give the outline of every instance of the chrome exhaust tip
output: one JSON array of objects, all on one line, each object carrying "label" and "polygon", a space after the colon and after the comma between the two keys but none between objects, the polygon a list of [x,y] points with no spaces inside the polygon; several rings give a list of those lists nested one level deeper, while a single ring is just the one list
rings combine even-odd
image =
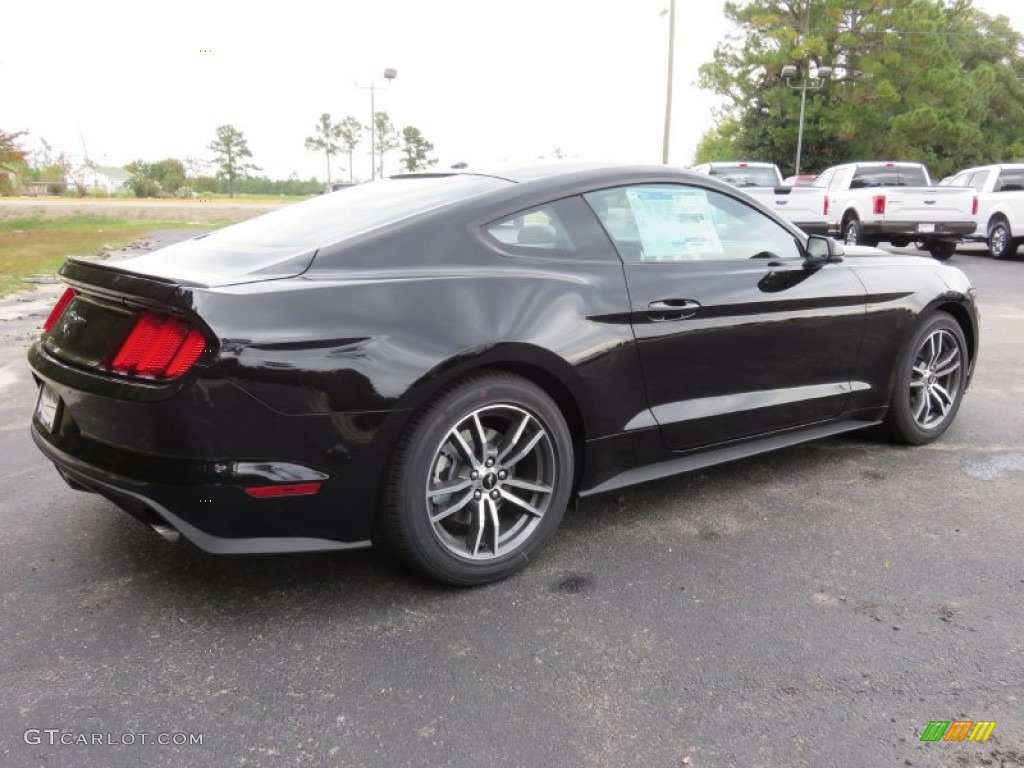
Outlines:
[{"label": "chrome exhaust tip", "polygon": [[151,526],[153,530],[172,544],[177,543],[180,538],[180,533],[169,526],[160,524],[152,524]]}]

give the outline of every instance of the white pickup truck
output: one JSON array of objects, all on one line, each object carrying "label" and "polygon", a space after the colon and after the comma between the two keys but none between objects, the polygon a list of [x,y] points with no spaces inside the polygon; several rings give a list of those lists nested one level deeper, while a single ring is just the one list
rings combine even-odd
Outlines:
[{"label": "white pickup truck", "polygon": [[1012,257],[1024,239],[1024,164],[1002,164],[977,167],[960,171],[945,183],[951,186],[971,187],[977,193],[979,204],[974,219],[978,227],[972,239],[986,242],[990,253],[996,260]]},{"label": "white pickup truck", "polygon": [[829,168],[820,174],[814,186],[827,193],[825,205],[828,234],[837,235],[848,245],[864,244],[875,245],[884,240],[900,248],[916,241],[937,260],[946,260],[952,256],[960,239],[975,232],[977,225],[973,217],[977,213],[978,199],[974,190],[960,187],[932,185],[926,167],[916,163],[875,161],[846,164]]},{"label": "white pickup truck", "polygon": [[713,176],[734,185],[809,234],[826,234],[826,227],[824,206],[825,192],[812,186],[785,186],[779,169],[774,163],[734,161],[701,164],[691,167],[692,171]]}]

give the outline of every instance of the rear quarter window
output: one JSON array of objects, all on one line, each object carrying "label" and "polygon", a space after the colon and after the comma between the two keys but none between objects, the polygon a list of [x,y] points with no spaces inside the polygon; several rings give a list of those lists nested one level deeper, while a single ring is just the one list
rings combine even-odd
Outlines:
[{"label": "rear quarter window", "polygon": [[618,257],[610,241],[588,205],[580,197],[569,197],[506,215],[483,226],[482,231],[487,242],[509,255],[578,260],[617,261]]}]

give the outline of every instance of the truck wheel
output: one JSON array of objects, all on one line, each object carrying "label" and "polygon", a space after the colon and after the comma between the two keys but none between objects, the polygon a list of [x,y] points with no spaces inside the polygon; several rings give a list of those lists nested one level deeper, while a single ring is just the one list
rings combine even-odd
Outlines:
[{"label": "truck wheel", "polygon": [[942,261],[948,260],[955,254],[957,243],[953,242],[940,241],[932,243],[929,248],[930,255],[937,260]]},{"label": "truck wheel", "polygon": [[996,259],[1004,259],[1009,258],[1015,254],[1019,243],[1012,238],[1008,222],[1002,218],[996,218],[989,225],[987,241],[988,249],[992,257]]},{"label": "truck wheel", "polygon": [[861,228],[859,220],[855,217],[850,217],[844,224],[843,232],[844,238],[845,245],[857,245],[862,243]]}]

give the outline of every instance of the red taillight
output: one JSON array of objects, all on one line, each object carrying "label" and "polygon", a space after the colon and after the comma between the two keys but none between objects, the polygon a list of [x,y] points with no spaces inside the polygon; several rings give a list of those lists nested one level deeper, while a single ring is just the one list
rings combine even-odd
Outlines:
[{"label": "red taillight", "polygon": [[182,374],[190,368],[203,351],[206,345],[205,339],[199,331],[192,329],[166,369],[165,375],[172,378]]},{"label": "red taillight", "polygon": [[877,195],[873,197],[873,213],[876,215],[884,215],[886,210],[886,195]]},{"label": "red taillight", "polygon": [[825,194],[823,205],[823,214],[827,216],[829,213],[830,206],[830,202],[829,197]]},{"label": "red taillight", "polygon": [[207,344],[201,333],[182,320],[176,318],[163,316],[153,312],[146,312],[141,316],[113,359],[110,368],[116,372],[156,378],[170,378],[178,376],[187,371],[198,358]]},{"label": "red taillight", "polygon": [[979,210],[979,196],[975,195],[972,202],[972,209],[971,211],[972,215],[977,215]]},{"label": "red taillight", "polygon": [[49,315],[42,328],[43,332],[49,332],[63,314],[72,300],[75,296],[75,291],[69,286],[61,296]]},{"label": "red taillight", "polygon": [[318,493],[322,485],[321,482],[246,487],[244,491],[253,498],[277,498],[282,497],[312,495]]}]

